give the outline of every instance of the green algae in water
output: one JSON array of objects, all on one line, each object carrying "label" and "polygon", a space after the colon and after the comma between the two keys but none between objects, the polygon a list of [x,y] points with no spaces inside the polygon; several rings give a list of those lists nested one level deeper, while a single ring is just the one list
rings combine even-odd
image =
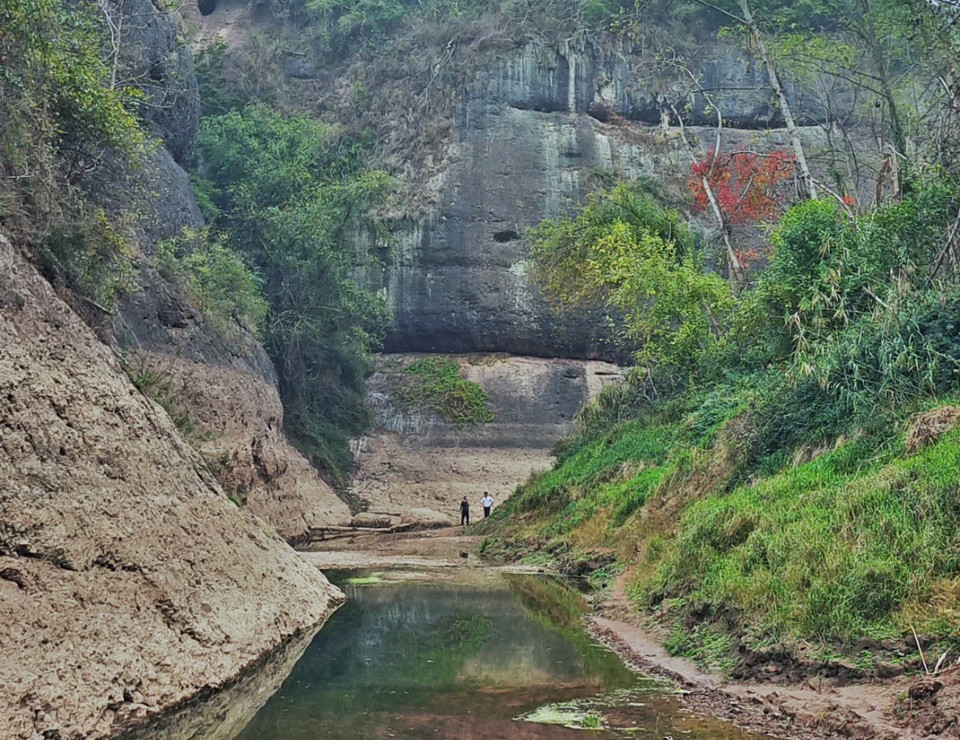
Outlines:
[{"label": "green algae in water", "polygon": [[[345,583],[346,578],[390,577],[390,572],[364,572],[343,573],[348,599],[332,616],[278,690],[259,710],[236,740],[304,740],[391,737],[401,740],[432,740],[459,737],[520,737],[530,740],[636,737],[655,740],[690,728],[699,740],[746,740],[751,737],[719,722],[705,723],[681,714],[678,700],[668,692],[655,691],[650,681],[630,671],[616,655],[589,637],[581,620],[586,608],[579,596],[558,580],[533,576],[496,579],[483,586],[448,584],[356,585]],[[543,708],[577,701],[578,729],[559,724],[517,723],[517,719]]]},{"label": "green algae in water", "polygon": [[530,713],[519,718],[519,720],[538,724],[557,725],[572,729],[599,730],[604,728],[606,718],[591,711],[585,711],[574,703],[543,706]]},{"label": "green algae in water", "polygon": [[396,583],[395,581],[390,581],[383,578],[378,574],[372,574],[372,575],[352,577],[346,578],[343,582],[350,585],[357,586],[366,586],[389,585]]}]

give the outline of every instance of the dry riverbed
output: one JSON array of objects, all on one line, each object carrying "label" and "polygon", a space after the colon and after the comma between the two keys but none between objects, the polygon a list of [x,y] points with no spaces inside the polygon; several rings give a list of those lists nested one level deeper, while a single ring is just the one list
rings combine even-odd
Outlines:
[{"label": "dry riverbed", "polygon": [[[787,740],[811,740],[815,738],[846,738],[886,740],[932,738],[960,738],[960,728],[956,719],[960,705],[960,673],[953,671],[934,678],[922,676],[904,677],[871,683],[825,679],[800,683],[769,681],[724,682],[685,659],[669,655],[662,645],[662,637],[641,624],[625,603],[621,579],[604,595],[589,622],[591,633],[619,654],[630,665],[643,673],[667,680],[682,689],[687,708],[706,716],[723,718],[744,729]],[[482,537],[466,535],[461,527],[450,527],[434,531],[383,535],[362,533],[313,544],[300,553],[305,560],[322,569],[415,569],[414,579],[442,581],[465,576],[480,577],[493,572],[546,572],[543,568],[486,565],[476,554]],[[396,570],[387,576],[392,580],[410,579]]]}]

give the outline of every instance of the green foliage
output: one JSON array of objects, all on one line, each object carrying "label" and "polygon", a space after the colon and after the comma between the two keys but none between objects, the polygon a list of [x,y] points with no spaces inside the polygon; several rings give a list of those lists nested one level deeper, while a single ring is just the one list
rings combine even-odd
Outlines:
[{"label": "green foliage", "polygon": [[[577,507],[611,505],[629,509],[640,497],[645,497],[662,472],[654,475],[642,469],[624,481],[615,481],[624,465],[658,466],[664,462],[677,430],[670,426],[649,426],[635,419],[619,425],[603,437],[566,451],[556,468],[536,475],[508,500],[506,507],[509,512],[534,511],[546,506],[556,510],[578,499],[586,492],[591,492],[590,501]],[[615,484],[601,490],[604,484],[611,481]]]},{"label": "green foliage", "polygon": [[900,634],[911,626],[924,630],[930,625],[906,623],[907,610],[928,602],[931,586],[941,579],[953,579],[958,574],[956,519],[960,511],[955,494],[960,477],[957,437],[954,433],[914,457],[885,463],[890,453],[872,461],[864,458],[865,447],[843,448],[750,487],[744,486],[726,496],[709,498],[688,509],[676,535],[640,587],[644,598],[656,600],[680,593],[696,601],[733,605],[756,621],[767,636],[795,635],[822,640],[853,641],[864,635],[884,637]]},{"label": "green foliage", "polygon": [[96,2],[67,2],[63,0],[11,0],[0,4],[0,146],[0,221],[30,248],[35,261],[53,284],[73,292],[82,299],[75,305],[92,324],[101,323],[115,309],[116,296],[130,286],[133,270],[122,233],[103,211],[92,207],[76,184],[80,175],[99,166],[108,155],[134,160],[144,152],[149,142],[134,113],[142,97],[138,89],[113,83],[111,66],[102,49],[107,28]]},{"label": "green foliage", "polygon": [[733,642],[730,635],[711,624],[697,624],[687,629],[678,621],[673,626],[663,645],[670,654],[687,657],[706,670],[728,676],[734,667],[733,654]]},{"label": "green foliage", "polygon": [[219,115],[235,110],[241,110],[251,102],[251,96],[229,80],[229,48],[226,42],[219,41],[203,49],[196,56],[195,65],[202,116]]},{"label": "green foliage", "polygon": [[446,421],[462,426],[486,423],[493,420],[493,414],[488,408],[486,394],[479,385],[462,377],[459,364],[452,359],[437,357],[419,359],[405,368],[403,377],[396,390],[396,396],[402,408],[408,412],[423,409],[432,409]]},{"label": "green foliage", "polygon": [[351,276],[369,257],[350,248],[351,236],[385,194],[390,183],[385,174],[363,169],[364,143],[304,115],[283,115],[261,104],[202,120],[198,144],[206,165],[198,184],[209,207],[216,211],[214,226],[224,234],[226,247],[244,256],[262,277],[270,309],[265,333],[267,348],[278,369],[288,431],[317,465],[334,475],[344,475],[353,463],[348,448],[349,438],[363,432],[370,421],[364,402],[365,381],[372,370],[369,351],[377,344],[389,320],[388,307],[380,297],[360,287]]},{"label": "green foliage", "polygon": [[244,262],[241,257],[206,230],[199,231],[185,230],[178,238],[161,243],[157,249],[156,265],[167,280],[181,285],[206,315],[226,330],[238,323],[257,332],[261,332],[269,306],[263,295],[262,281]]},{"label": "green foliage", "polygon": [[726,283],[717,275],[703,272],[695,252],[693,236],[675,211],[662,209],[650,195],[625,183],[610,190],[592,194],[575,219],[546,220],[528,233],[534,265],[534,276],[550,300],[563,312],[601,304],[622,313],[626,339],[641,346],[637,353],[637,363],[649,367],[664,366],[692,374],[715,353],[733,307],[733,297]]},{"label": "green foliage", "polygon": [[132,152],[145,143],[145,137],[133,111],[141,96],[137,89],[111,84],[111,69],[102,55],[101,38],[105,31],[98,6],[93,2],[66,3],[62,0],[7,0],[0,8],[0,58],[3,62],[0,73],[3,97],[16,115],[29,115],[52,146],[61,146],[68,140],[74,148],[106,145]]},{"label": "green foliage", "polygon": [[98,209],[68,223],[55,223],[35,246],[34,259],[52,285],[65,287],[89,303],[109,314],[115,310],[117,297],[132,286],[133,273],[128,246],[122,235],[111,224],[102,210]]}]

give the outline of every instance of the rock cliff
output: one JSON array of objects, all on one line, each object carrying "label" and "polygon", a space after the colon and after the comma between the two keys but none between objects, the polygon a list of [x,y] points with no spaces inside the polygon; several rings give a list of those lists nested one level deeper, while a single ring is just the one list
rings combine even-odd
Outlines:
[{"label": "rock cliff", "polygon": [[230,502],[198,453],[180,437],[169,417],[132,385],[117,358],[60,299],[5,238],[0,238],[0,470],[0,643],[4,652],[0,667],[0,737],[19,740],[104,737],[203,692],[227,684],[286,639],[321,622],[342,596],[317,570],[304,565],[268,524]]},{"label": "rock cliff", "polygon": [[[738,48],[714,38],[689,62],[699,87],[712,93],[691,92],[682,72],[658,69],[652,59],[618,38],[578,43],[531,44],[474,60],[474,73],[449,92],[459,103],[449,111],[451,127],[437,145],[442,164],[423,187],[430,194],[421,213],[392,222],[392,251],[385,251],[383,267],[367,279],[384,290],[394,305],[397,323],[387,342],[388,351],[455,352],[505,352],[543,356],[617,359],[602,317],[586,315],[575,321],[559,322],[530,281],[524,231],[542,220],[568,215],[589,191],[610,177],[651,178],[662,183],[667,200],[682,209],[708,241],[716,231],[708,214],[691,213],[686,183],[692,159],[673,112],[682,111],[688,136],[704,153],[714,144],[717,106],[724,120],[724,150],[772,150],[790,147],[762,67]],[[827,164],[827,129],[833,117],[849,114],[850,101],[841,90],[829,102],[790,86],[787,93],[797,112],[809,157],[819,169]]]},{"label": "rock cliff", "polygon": [[494,421],[480,426],[459,428],[430,411],[403,412],[394,395],[404,368],[417,356],[389,355],[381,357],[379,369],[370,382],[370,399],[376,411],[375,428],[356,445],[358,469],[350,494],[370,513],[385,515],[393,521],[455,522],[461,497],[467,496],[475,515],[482,515],[478,501],[487,490],[499,504],[507,498],[515,486],[534,472],[550,467],[552,445],[572,431],[575,413],[607,384],[621,381],[619,367],[604,362],[478,355],[456,357],[463,377],[478,384],[486,393]]},{"label": "rock cliff", "polygon": [[119,222],[129,223],[137,264],[137,285],[123,300],[108,332],[134,372],[147,373],[164,386],[164,394],[182,418],[195,429],[188,439],[202,454],[223,487],[256,514],[271,523],[286,540],[295,541],[305,536],[310,527],[346,523],[350,519],[348,508],[284,436],[282,408],[275,371],[262,345],[250,331],[238,324],[225,331],[203,316],[179,287],[168,282],[152,267],[158,244],[177,237],[186,229],[199,230],[204,223],[184,167],[191,164],[200,115],[192,53],[184,43],[177,18],[146,0],[136,0],[123,5],[122,62],[126,75],[141,82],[146,95],[140,115],[162,145],[147,154],[134,170],[123,161],[110,161],[83,177],[84,190]]},{"label": "rock cliff", "polygon": [[190,428],[189,441],[199,451],[221,485],[254,513],[271,523],[288,542],[304,538],[311,527],[347,523],[351,517],[347,506],[329,487],[301,453],[289,443],[283,433],[283,411],[275,371],[261,344],[248,332],[237,325],[225,337],[205,320],[202,315],[153,273],[143,274],[142,288],[125,303],[115,324],[115,331],[127,347],[126,358],[133,374],[151,378],[162,390],[165,400]]},{"label": "rock cliff", "polygon": [[[360,47],[335,61],[309,40],[312,28],[292,31],[281,24],[270,30],[289,40],[270,60],[270,49],[258,46],[257,64],[274,64],[274,75],[288,78],[277,94],[301,106],[312,106],[323,119],[377,132],[383,163],[407,185],[405,203],[385,214],[388,232],[359,236],[361,245],[379,250],[382,265],[364,270],[363,281],[383,291],[393,305],[397,323],[385,342],[387,352],[498,352],[541,356],[619,360],[602,315],[559,321],[531,283],[524,231],[544,218],[568,215],[592,188],[618,177],[650,177],[663,184],[666,200],[684,210],[706,240],[713,240],[717,229],[708,213],[691,213],[687,179],[693,159],[681,135],[678,114],[701,156],[715,144],[717,113],[724,119],[723,149],[768,151],[790,146],[763,65],[731,39],[718,37],[717,28],[699,18],[697,31],[644,41],[580,30],[550,38],[527,26],[508,27],[502,18],[488,16],[439,28],[416,16],[373,49]],[[813,168],[825,174],[836,162],[834,122],[843,120],[848,144],[855,146],[868,132],[857,128],[853,94],[835,81],[815,80],[802,86],[784,84]],[[249,53],[251,30],[273,22],[267,14],[232,4],[188,21],[197,25],[200,45],[223,40],[240,58]],[[745,236],[746,247],[761,240],[754,232]],[[864,143],[857,156],[876,147]]]}]

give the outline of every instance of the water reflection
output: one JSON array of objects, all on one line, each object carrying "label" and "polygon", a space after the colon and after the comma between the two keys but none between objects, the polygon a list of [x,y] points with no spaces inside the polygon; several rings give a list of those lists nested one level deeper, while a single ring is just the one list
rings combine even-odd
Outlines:
[{"label": "water reflection", "polygon": [[[521,740],[584,737],[583,731],[514,720],[544,705],[587,699],[598,716],[611,717],[634,738],[660,738],[675,732],[704,740],[744,739],[750,737],[723,724],[698,722],[683,714],[677,699],[627,670],[619,658],[587,637],[579,619],[585,606],[577,593],[556,580],[516,575],[486,587],[418,584],[359,587],[343,585],[349,600],[319,633],[282,686],[238,736],[242,740],[314,740],[318,738],[515,738]],[[623,737],[618,730],[606,730],[587,737]],[[612,697],[605,708],[599,694]]]}]

